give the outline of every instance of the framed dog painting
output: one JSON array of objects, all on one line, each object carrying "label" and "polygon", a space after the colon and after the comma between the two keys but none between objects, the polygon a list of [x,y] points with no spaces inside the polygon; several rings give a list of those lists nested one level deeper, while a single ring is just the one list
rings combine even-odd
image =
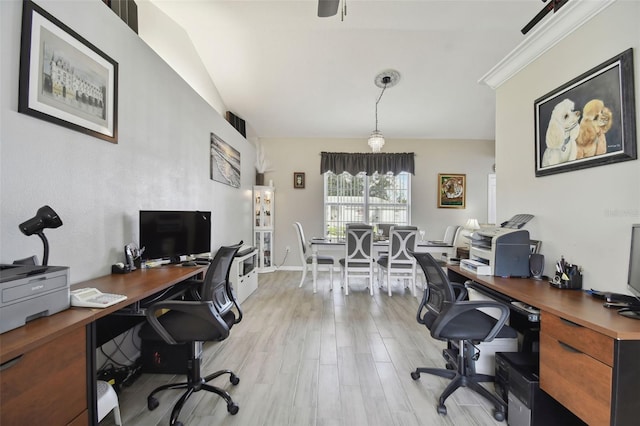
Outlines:
[{"label": "framed dog painting", "polygon": [[535,144],[536,162],[535,173],[538,177],[624,161],[637,159],[637,151],[635,113],[633,51],[628,49],[536,100],[534,104],[535,116]]}]

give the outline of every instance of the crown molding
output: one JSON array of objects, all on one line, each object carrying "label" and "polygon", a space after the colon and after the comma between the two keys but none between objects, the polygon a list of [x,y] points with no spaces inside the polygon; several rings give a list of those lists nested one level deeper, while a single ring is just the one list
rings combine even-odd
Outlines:
[{"label": "crown molding", "polygon": [[548,50],[617,0],[570,0],[548,19],[540,24],[530,32],[526,39],[482,77],[477,81],[496,89]]}]

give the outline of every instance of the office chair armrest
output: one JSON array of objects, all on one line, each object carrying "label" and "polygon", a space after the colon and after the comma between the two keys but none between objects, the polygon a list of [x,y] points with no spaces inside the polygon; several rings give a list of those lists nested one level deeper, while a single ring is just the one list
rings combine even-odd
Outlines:
[{"label": "office chair armrest", "polygon": [[188,294],[189,300],[201,300],[201,296],[200,291],[204,284],[204,280],[198,279],[191,279],[184,282],[184,285],[188,286],[186,293]]},{"label": "office chair armrest", "polygon": [[[424,310],[429,298],[429,287],[430,286],[426,285],[423,292],[423,296],[418,308],[416,316],[416,319],[419,324],[425,325],[424,315],[421,315],[423,310]],[[426,311],[425,314],[426,316]]]},{"label": "office chair armrest", "polygon": [[456,301],[462,301],[466,300],[468,295],[468,291],[465,285],[463,284],[458,283],[454,282],[449,283],[451,284],[454,290],[456,297]]},{"label": "office chair armrest", "polygon": [[235,307],[238,313],[234,321],[234,325],[242,321],[243,316],[243,312],[237,300],[237,297],[235,289],[234,289],[229,280],[227,280],[227,284],[226,289],[228,296],[231,300]]},{"label": "office chair armrest", "polygon": [[493,340],[498,334],[508,319],[510,314],[509,308],[501,302],[494,301],[477,300],[479,301],[464,301],[451,304],[445,315],[446,317],[446,321],[440,321],[436,320],[432,334],[435,336],[439,336],[442,328],[453,318],[465,312],[466,312],[483,308],[495,308],[500,310],[500,318],[498,318],[496,323],[483,340],[489,342]]},{"label": "office chair armrest", "polygon": [[147,309],[146,316],[150,324],[166,343],[171,344],[177,344],[177,342],[171,335],[162,325],[158,319],[157,312],[165,309],[174,310],[198,317],[210,323],[218,332],[223,340],[229,335],[229,328],[223,318],[219,315],[211,301],[183,301],[167,300],[156,303]]}]

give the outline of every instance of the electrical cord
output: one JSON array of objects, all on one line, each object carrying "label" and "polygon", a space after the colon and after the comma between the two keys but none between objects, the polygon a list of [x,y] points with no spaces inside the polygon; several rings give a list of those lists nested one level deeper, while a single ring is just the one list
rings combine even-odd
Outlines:
[{"label": "electrical cord", "polygon": [[[100,346],[100,351],[107,358],[97,372],[97,379],[106,381],[112,385],[118,393],[124,386],[128,386],[134,382],[141,373],[142,368],[141,359],[132,360],[123,350],[123,344],[130,336],[132,345],[139,351],[139,349],[135,342],[133,329],[129,329],[126,333],[123,333],[121,339],[114,338],[112,341],[115,348],[110,354],[105,352],[104,345]],[[129,364],[125,364],[114,359],[115,353],[120,353],[126,360]]]},{"label": "electrical cord", "polygon": [[[132,334],[132,328],[122,335],[120,342],[117,341],[117,338],[111,340],[116,348],[109,354],[107,354],[104,349],[104,345],[100,346],[100,351],[106,358],[105,362],[100,369],[104,368],[108,361],[121,367],[128,367],[131,365],[135,364],[135,360],[133,360],[123,351],[122,345],[129,336],[131,336],[131,340],[134,347],[138,350],[140,349],[136,346]],[[124,364],[115,360],[113,357],[116,353],[120,353],[126,360],[129,364]]]},{"label": "electrical cord", "polygon": [[279,265],[275,264],[276,270],[280,268],[285,262],[287,258],[290,251],[291,250],[287,250],[281,263]]}]

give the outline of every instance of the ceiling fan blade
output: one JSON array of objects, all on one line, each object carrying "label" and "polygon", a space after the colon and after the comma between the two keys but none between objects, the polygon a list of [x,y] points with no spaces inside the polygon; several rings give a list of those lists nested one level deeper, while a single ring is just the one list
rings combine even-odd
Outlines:
[{"label": "ceiling fan blade", "polygon": [[318,0],[318,17],[330,17],[336,15],[338,10],[340,0]]}]

